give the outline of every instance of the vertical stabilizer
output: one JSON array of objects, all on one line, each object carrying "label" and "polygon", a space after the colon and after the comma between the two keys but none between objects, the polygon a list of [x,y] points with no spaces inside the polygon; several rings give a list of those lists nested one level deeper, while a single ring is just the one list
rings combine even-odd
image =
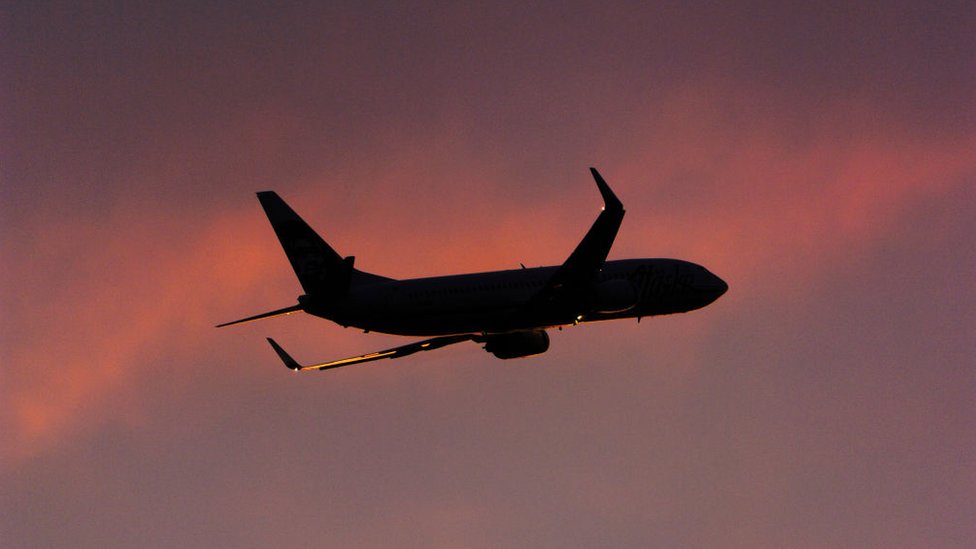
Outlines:
[{"label": "vertical stabilizer", "polygon": [[348,289],[353,271],[353,257],[343,258],[331,247],[273,191],[257,192],[258,198],[306,294],[312,295],[344,294]]}]

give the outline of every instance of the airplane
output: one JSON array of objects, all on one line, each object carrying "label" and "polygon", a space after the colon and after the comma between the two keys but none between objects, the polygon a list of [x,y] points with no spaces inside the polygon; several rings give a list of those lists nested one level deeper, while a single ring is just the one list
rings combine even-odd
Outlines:
[{"label": "airplane", "polygon": [[606,260],[626,210],[595,167],[590,169],[604,203],[601,213],[563,265],[466,274],[410,279],[393,279],[355,269],[353,256],[342,257],[272,190],[256,194],[304,291],[295,305],[218,325],[222,327],[300,312],[327,319],[343,326],[369,331],[428,339],[354,357],[308,365],[299,364],[273,338],[266,339],[283,363],[293,371],[324,370],[383,359],[394,359],[467,341],[483,344],[484,350],[502,360],[546,353],[550,343],[547,330],[591,322],[681,313],[706,307],[729,289],[727,283],[700,265],[677,259],[638,259]]}]

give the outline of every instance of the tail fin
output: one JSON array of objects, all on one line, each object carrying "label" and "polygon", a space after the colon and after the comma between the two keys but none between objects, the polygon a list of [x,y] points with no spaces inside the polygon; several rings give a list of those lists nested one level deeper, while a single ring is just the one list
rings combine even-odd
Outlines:
[{"label": "tail fin", "polygon": [[307,295],[342,294],[348,290],[353,272],[354,256],[343,258],[332,248],[299,216],[273,191],[257,192],[258,198],[301,284]]}]

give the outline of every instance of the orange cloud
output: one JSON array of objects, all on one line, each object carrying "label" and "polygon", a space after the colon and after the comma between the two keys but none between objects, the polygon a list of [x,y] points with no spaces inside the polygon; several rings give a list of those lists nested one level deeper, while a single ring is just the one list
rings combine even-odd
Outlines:
[{"label": "orange cloud", "polygon": [[[180,229],[175,222],[159,231],[140,228],[141,216],[130,212],[101,222],[96,228],[85,219],[69,219],[59,226],[46,225],[35,236],[35,249],[44,250],[33,258],[18,258],[22,291],[38,299],[20,302],[19,318],[32,329],[8,351],[14,371],[4,399],[11,407],[13,423],[5,439],[7,458],[23,459],[54,445],[62,437],[104,421],[137,422],[141,413],[137,395],[127,392],[134,378],[154,374],[145,367],[153,357],[146,355],[158,345],[195,346],[206,337],[198,329],[214,322],[217,313],[239,294],[267,280],[274,250],[257,248],[254,224],[243,223],[240,211],[222,215],[214,225]],[[182,230],[194,237],[177,247],[171,238]],[[57,269],[60,274],[30,278],[34,272],[42,273],[47,269]]]}]

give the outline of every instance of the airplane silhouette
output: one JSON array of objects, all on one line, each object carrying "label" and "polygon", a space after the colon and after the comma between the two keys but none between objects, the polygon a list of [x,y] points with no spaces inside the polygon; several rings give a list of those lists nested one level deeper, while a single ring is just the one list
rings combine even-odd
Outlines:
[{"label": "airplane silhouette", "polygon": [[588,322],[669,314],[696,310],[713,302],[728,290],[727,283],[700,265],[677,259],[646,259],[606,260],[625,213],[622,204],[594,167],[590,169],[605,203],[602,212],[563,265],[402,280],[387,278],[355,269],[353,256],[342,257],[313,230],[273,191],[260,192],[256,194],[303,288],[296,305],[218,325],[222,327],[301,311],[330,320],[342,326],[397,335],[435,337],[376,352],[312,365],[300,365],[274,339],[266,338],[281,360],[291,371],[323,370],[376,360],[397,358],[466,341],[484,344],[484,350],[503,360],[540,354],[549,349],[547,329]]}]

